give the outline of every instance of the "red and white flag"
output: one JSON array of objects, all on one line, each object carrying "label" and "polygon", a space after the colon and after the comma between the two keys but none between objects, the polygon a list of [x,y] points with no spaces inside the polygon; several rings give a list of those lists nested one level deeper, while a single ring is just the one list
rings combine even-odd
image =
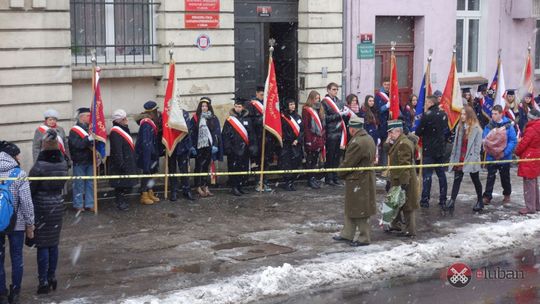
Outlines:
[{"label": "red and white flag", "polygon": [[452,59],[451,65],[448,77],[442,97],[441,102],[441,107],[446,113],[448,117],[448,124],[450,129],[453,129],[458,121],[463,107],[463,103],[461,95],[461,90],[460,85],[458,80],[456,64],[456,57],[454,52]]},{"label": "red and white flag", "polygon": [[162,142],[165,146],[168,155],[171,156],[176,146],[188,133],[187,123],[186,122],[183,115],[183,111],[180,107],[177,95],[177,81],[175,71],[175,63],[172,59],[169,64],[169,74],[164,101],[164,109],[162,115],[163,133]]},{"label": "red and white flag", "polygon": [[400,113],[399,104],[400,104],[399,99],[399,89],[397,73],[397,61],[395,56],[392,52],[391,59],[391,65],[390,88],[390,107],[391,119],[395,120],[399,118]]},{"label": "red and white flag", "polygon": [[269,63],[268,74],[265,85],[264,100],[264,110],[263,123],[266,130],[273,134],[282,146],[282,136],[281,115],[279,105],[279,100],[276,76],[275,69],[272,56],[269,56]]},{"label": "red and white flag", "polygon": [[[524,95],[527,93],[530,93],[534,95],[533,69],[530,51],[529,49],[527,56],[524,68],[522,73],[522,77],[519,89],[518,90],[518,100],[522,100]],[[532,103],[538,110],[538,104],[537,106],[536,102],[532,102]]]}]

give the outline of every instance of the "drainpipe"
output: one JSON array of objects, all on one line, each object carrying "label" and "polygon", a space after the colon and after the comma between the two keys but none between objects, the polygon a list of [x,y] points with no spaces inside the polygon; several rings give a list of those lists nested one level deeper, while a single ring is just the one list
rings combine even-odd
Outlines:
[{"label": "drainpipe", "polygon": [[347,83],[348,77],[348,71],[349,67],[347,65],[347,48],[349,44],[348,42],[347,29],[347,6],[348,0],[342,0],[342,10],[343,8],[342,17],[342,91],[341,89],[342,95],[342,99],[344,102],[348,89]]}]

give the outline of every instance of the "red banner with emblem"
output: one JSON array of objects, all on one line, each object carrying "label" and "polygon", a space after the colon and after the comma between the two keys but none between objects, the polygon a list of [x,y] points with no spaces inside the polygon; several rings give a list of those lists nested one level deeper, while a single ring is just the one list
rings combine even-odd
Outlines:
[{"label": "red banner with emblem", "polygon": [[279,100],[276,76],[275,69],[272,56],[270,56],[269,61],[269,65],[268,74],[265,85],[264,103],[265,107],[264,120],[264,126],[266,129],[268,131],[276,137],[282,147],[282,136],[281,115],[279,105]]},{"label": "red banner with emblem", "polygon": [[391,59],[391,65],[390,88],[390,107],[391,119],[395,120],[399,118],[400,113],[399,106],[400,102],[399,99],[399,89],[397,71],[397,61],[395,56],[392,52]]}]

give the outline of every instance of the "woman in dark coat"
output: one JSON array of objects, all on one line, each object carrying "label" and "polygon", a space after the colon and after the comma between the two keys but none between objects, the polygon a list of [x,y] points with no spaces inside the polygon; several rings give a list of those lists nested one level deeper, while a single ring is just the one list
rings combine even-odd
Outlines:
[{"label": "woman in dark coat", "polygon": [[367,132],[372,138],[377,147],[379,143],[379,134],[380,116],[378,108],[375,104],[375,98],[371,95],[366,95],[364,103],[359,112],[359,117],[363,117],[365,122],[364,127]]},{"label": "woman in dark coat", "polygon": [[[136,158],[134,144],[128,125],[127,113],[123,109],[118,109],[112,114],[113,124],[109,137],[110,143],[110,154],[109,158],[110,170],[110,175],[130,175],[137,174]],[[129,204],[125,197],[137,183],[137,179],[121,178],[123,179],[110,179],[110,186],[115,188],[115,196],[117,208],[122,211],[125,211],[129,209]]]},{"label": "woman in dark coat", "polygon": [[[204,96],[200,101],[193,119],[194,128],[191,133],[193,146],[196,150],[196,160],[194,173],[208,173],[213,160],[223,160],[223,154],[221,132],[219,119],[215,115],[212,107],[210,98]],[[198,176],[194,178],[197,193],[202,197],[213,196],[208,187],[208,177]]]},{"label": "woman in dark coat", "polygon": [[[39,279],[38,294],[45,294],[49,292],[49,289],[55,290],[57,285],[55,274],[58,261],[58,248],[62,226],[62,220],[64,209],[62,193],[66,180],[41,180],[31,182],[30,187],[34,204],[35,224],[35,237],[31,241],[31,245],[37,247],[38,279]],[[43,150],[39,153],[37,160],[29,174],[30,177],[58,176],[67,176],[68,172],[68,165],[58,146],[57,135],[55,130],[49,129],[46,133],[42,143]]]},{"label": "woman in dark coat", "polygon": [[[304,150],[306,153],[306,169],[315,169],[320,158],[324,159],[325,157],[324,153],[325,141],[325,120],[324,111],[320,103],[320,94],[316,91],[311,91],[302,109],[302,121],[304,132]],[[319,189],[320,185],[316,179],[314,174],[308,174],[308,185],[313,189]]]}]

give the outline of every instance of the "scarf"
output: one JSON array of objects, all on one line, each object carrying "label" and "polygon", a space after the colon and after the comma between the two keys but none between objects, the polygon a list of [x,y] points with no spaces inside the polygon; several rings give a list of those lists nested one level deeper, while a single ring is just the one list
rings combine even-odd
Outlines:
[{"label": "scarf", "polygon": [[359,104],[357,103],[353,104],[352,104],[349,106],[352,111],[356,114],[359,113]]},{"label": "scarf", "polygon": [[201,113],[201,115],[199,125],[199,133],[197,145],[197,149],[199,149],[211,146],[213,143],[211,133],[207,125],[207,119],[209,119],[212,117],[212,113],[209,111],[205,113]]}]

